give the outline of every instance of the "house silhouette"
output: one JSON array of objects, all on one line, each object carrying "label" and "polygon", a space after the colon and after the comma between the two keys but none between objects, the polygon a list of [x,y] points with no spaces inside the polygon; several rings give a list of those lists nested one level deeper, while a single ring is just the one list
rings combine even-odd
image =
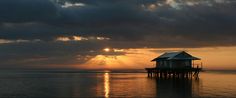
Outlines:
[{"label": "house silhouette", "polygon": [[145,68],[148,74],[148,77],[154,77],[152,76],[159,77],[191,77],[193,76],[198,77],[199,72],[202,71],[202,63],[200,64],[194,64],[194,61],[197,60],[201,60],[200,58],[193,56],[190,54],[184,51],[180,51],[176,52],[167,52],[157,57],[150,61],[155,62],[156,62],[156,64],[154,68]]}]

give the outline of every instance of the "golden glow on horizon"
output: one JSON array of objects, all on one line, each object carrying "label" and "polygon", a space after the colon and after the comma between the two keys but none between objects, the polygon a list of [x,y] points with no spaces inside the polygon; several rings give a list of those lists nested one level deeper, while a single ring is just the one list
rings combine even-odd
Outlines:
[{"label": "golden glow on horizon", "polygon": [[93,58],[87,62],[86,63],[84,66],[87,68],[91,69],[92,68],[96,68],[101,69],[99,68],[104,69],[114,69],[122,67],[125,64],[122,62],[129,62],[125,56],[111,56],[101,55],[97,55],[97,56]]},{"label": "golden glow on horizon", "polygon": [[95,57],[91,59],[85,63],[81,66],[79,67],[83,67],[85,69],[119,69],[141,69],[147,67],[153,67],[152,61],[151,63],[149,58],[155,56],[155,53],[153,52],[148,51],[144,50],[127,50],[125,55],[98,55]]},{"label": "golden glow on horizon", "polygon": [[109,73],[104,73],[104,94],[105,98],[109,98],[110,88],[110,82],[109,84],[110,81],[109,80],[110,76],[109,78]]},{"label": "golden glow on horizon", "polygon": [[[218,47],[216,48],[166,48],[158,49],[152,48],[132,49],[124,49],[126,50],[121,49],[118,51],[121,51],[125,53],[124,55],[98,55],[93,58],[88,60],[88,61],[81,65],[78,65],[78,67],[86,69],[137,69],[142,69],[146,67],[153,67],[155,66],[155,62],[150,62],[152,59],[160,55],[165,52],[174,51],[186,51],[194,56],[198,57],[202,59],[201,61],[195,61],[196,64],[200,64],[202,61],[203,65],[203,68],[210,69],[236,69],[236,47]],[[111,50],[115,52],[115,49]],[[110,48],[109,51],[111,51]]]}]

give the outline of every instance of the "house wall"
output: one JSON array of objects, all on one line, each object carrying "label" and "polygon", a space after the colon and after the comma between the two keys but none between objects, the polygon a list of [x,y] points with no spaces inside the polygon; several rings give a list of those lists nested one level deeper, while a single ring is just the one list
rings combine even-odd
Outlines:
[{"label": "house wall", "polygon": [[156,63],[156,67],[161,68],[169,68],[170,66],[170,61],[166,60],[161,61],[157,62]]},{"label": "house wall", "polygon": [[159,61],[157,62],[156,60],[156,67],[161,68],[183,68],[190,67],[190,69],[192,65],[192,61],[190,60],[162,60],[164,61]]},{"label": "house wall", "polygon": [[175,68],[182,68],[191,67],[192,61],[190,60],[173,60],[172,63],[172,67]]}]

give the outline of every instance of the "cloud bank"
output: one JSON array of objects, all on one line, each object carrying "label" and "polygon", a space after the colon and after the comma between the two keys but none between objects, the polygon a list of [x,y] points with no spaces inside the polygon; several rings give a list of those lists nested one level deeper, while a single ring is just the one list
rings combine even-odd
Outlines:
[{"label": "cloud bank", "polygon": [[[56,62],[61,61],[69,63],[78,63],[77,55],[81,55],[89,57],[98,55],[103,48],[108,47],[123,49],[148,47],[149,48],[185,48],[208,47],[235,46],[236,44],[236,30],[234,26],[236,25],[236,2],[232,0],[95,0],[14,0],[0,0],[0,48],[1,52],[0,56],[4,62],[0,65],[17,65],[19,61],[23,65],[27,65],[30,61],[33,64],[48,64],[52,61]],[[35,61],[35,58],[41,61]],[[93,53],[90,51],[96,51]],[[40,62],[43,60],[46,62]],[[8,62],[14,62],[12,64]]]}]

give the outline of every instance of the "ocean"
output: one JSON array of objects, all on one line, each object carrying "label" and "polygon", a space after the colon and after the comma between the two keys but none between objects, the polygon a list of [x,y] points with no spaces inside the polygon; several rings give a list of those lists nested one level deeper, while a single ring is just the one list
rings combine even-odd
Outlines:
[{"label": "ocean", "polygon": [[37,97],[44,98],[73,98],[96,97],[103,97],[107,98],[112,97],[155,97],[164,98],[180,98],[203,97],[217,97],[221,98],[230,97],[236,97],[236,71],[209,71],[201,72],[198,79],[193,78],[189,79],[184,78],[176,79],[166,79],[148,78],[146,73],[135,72],[125,73],[101,72],[53,72],[47,71],[43,72],[37,71],[0,71],[0,98],[33,98]]}]

